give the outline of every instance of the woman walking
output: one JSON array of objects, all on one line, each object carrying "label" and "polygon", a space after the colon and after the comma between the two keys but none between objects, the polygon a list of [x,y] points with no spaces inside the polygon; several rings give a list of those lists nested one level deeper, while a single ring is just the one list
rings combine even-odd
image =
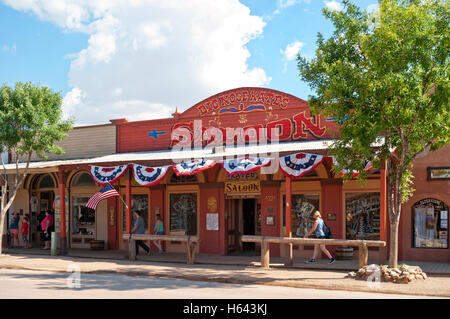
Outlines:
[{"label": "woman walking", "polygon": [[[323,229],[324,225],[324,222],[319,211],[315,211],[313,215],[313,217],[316,219],[312,228],[304,237],[304,238],[308,238],[312,233],[315,233],[316,238],[321,239],[325,239],[325,234]],[[316,261],[317,256],[319,252],[319,247],[326,254],[329,259],[329,264],[334,264],[335,260],[331,255],[329,251],[326,248],[324,244],[315,244],[314,246],[314,250],[313,257],[306,262],[307,263],[315,263]]]},{"label": "woman walking", "polygon": [[[156,216],[156,221],[154,229],[155,234],[158,235],[164,235],[164,227],[161,216],[159,215]],[[160,240],[158,240],[153,243],[156,245],[159,250],[158,254],[160,254],[163,252]]]}]

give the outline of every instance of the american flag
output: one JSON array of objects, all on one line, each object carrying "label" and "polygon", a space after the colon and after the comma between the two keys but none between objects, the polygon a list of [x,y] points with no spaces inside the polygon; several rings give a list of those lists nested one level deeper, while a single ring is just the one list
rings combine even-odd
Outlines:
[{"label": "american flag", "polygon": [[92,209],[96,209],[98,204],[101,200],[116,196],[120,196],[119,194],[112,185],[108,183],[107,185],[106,185],[91,197],[85,206]]}]

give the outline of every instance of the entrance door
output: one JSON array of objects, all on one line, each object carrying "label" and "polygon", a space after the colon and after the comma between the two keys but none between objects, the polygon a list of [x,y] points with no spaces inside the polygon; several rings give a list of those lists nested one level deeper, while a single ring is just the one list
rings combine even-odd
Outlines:
[{"label": "entrance door", "polygon": [[[242,199],[242,207],[243,235],[256,235],[255,214],[255,199]],[[255,243],[244,242],[246,243],[242,243],[243,251],[255,251]]]},{"label": "entrance door", "polygon": [[226,202],[227,216],[227,240],[228,254],[235,252],[255,251],[255,243],[243,243],[240,239],[242,235],[256,235],[256,199],[252,198],[228,199]]},{"label": "entrance door", "polygon": [[240,199],[226,199],[227,219],[227,240],[228,254],[240,250],[239,240],[240,236],[239,229],[239,217]]}]

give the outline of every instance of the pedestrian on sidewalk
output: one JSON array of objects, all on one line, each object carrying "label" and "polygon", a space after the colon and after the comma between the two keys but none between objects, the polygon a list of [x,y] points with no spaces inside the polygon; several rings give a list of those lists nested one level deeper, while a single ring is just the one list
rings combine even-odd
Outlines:
[{"label": "pedestrian on sidewalk", "polygon": [[[324,222],[319,211],[315,211],[313,215],[315,221],[312,228],[304,237],[304,238],[308,238],[312,233],[315,233],[316,238],[320,239],[324,239],[326,238],[324,230],[323,231],[324,226]],[[327,247],[323,244],[315,244],[314,246],[314,250],[313,257],[306,262],[309,263],[315,263],[316,261],[317,256],[319,252],[319,247],[326,255],[329,259],[329,264],[334,264],[335,260],[330,253],[326,248]]]},{"label": "pedestrian on sidewalk", "polygon": [[[155,234],[158,235],[164,235],[164,227],[161,216],[159,214],[157,215],[156,216],[156,221],[154,229]],[[155,247],[156,245],[159,250],[158,254],[162,254],[163,252],[163,251],[160,240],[156,240],[155,242],[154,240]]]},{"label": "pedestrian on sidewalk", "polygon": [[50,249],[51,239],[51,232],[53,228],[53,218],[49,210],[48,210],[45,212],[46,216],[42,221],[41,226],[41,228],[44,233],[44,237],[45,245],[43,249],[46,250]]},{"label": "pedestrian on sidewalk", "polygon": [[[134,226],[131,231],[132,234],[145,234],[145,224],[144,220],[141,216],[141,212],[142,211],[138,210],[134,212],[136,220],[135,221]],[[135,242],[136,246],[136,257],[138,254],[139,250],[139,246],[143,248],[147,253],[149,255],[151,254],[150,249],[144,242],[140,240],[136,240]]]},{"label": "pedestrian on sidewalk", "polygon": [[14,248],[14,242],[16,242],[16,247],[20,246],[19,245],[19,236],[18,238],[19,231],[19,227],[20,217],[19,217],[17,212],[15,212],[14,211],[13,216],[10,221],[9,229],[11,238],[11,248]]},{"label": "pedestrian on sidewalk", "polygon": [[29,229],[28,217],[24,217],[21,229],[21,233],[24,245],[24,248],[30,248],[28,239]]}]

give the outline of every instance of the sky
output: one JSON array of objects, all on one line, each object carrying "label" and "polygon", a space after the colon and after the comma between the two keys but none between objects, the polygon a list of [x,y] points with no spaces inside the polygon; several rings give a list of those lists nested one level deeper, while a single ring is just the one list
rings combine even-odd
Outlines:
[{"label": "sky", "polygon": [[[89,0],[0,0],[0,84],[13,86],[17,81],[38,83],[62,94],[64,118],[73,118],[77,126],[108,123],[110,119],[126,118],[131,121],[170,117],[177,107],[180,113],[210,96],[226,90],[246,86],[265,87],[288,93],[305,100],[313,93],[305,82],[300,79],[296,61],[297,53],[309,59],[314,56],[318,31],[328,38],[333,33],[333,25],[323,17],[322,9],[342,10],[342,2],[336,0]],[[378,0],[352,0],[362,9],[373,10]]]}]

